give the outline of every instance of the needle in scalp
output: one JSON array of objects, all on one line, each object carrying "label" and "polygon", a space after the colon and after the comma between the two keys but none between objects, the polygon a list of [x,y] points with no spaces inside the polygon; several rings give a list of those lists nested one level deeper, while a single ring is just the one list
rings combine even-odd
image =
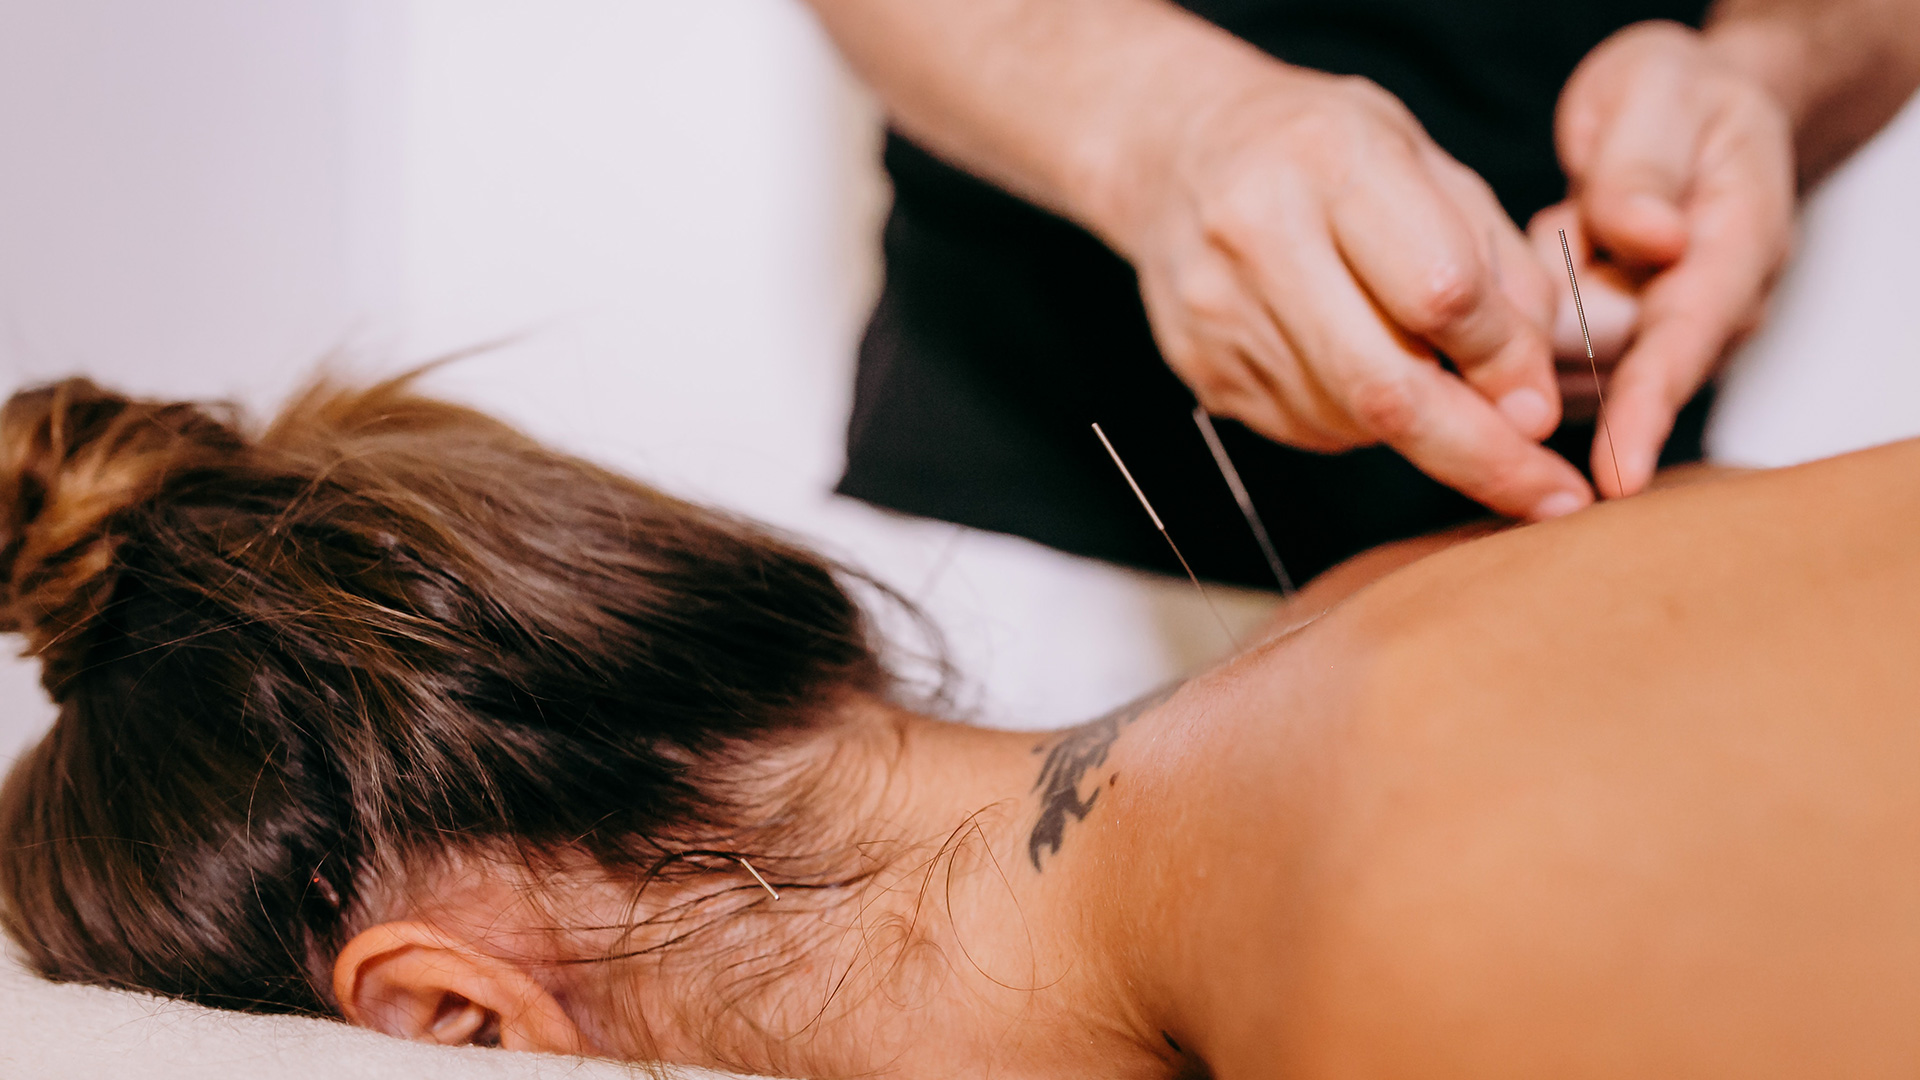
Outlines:
[{"label": "needle in scalp", "polygon": [[774,901],[778,901],[780,897],[778,893],[744,857],[734,857],[747,871],[761,887],[767,891]]},{"label": "needle in scalp", "polygon": [[1236,651],[1240,648],[1237,638],[1229,627],[1175,542],[1172,539],[1157,513],[1105,434],[1098,422],[1092,424],[1093,430],[1151,520],[1153,525],[1166,541],[1223,632]]},{"label": "needle in scalp", "polygon": [[1560,229],[1559,236],[1576,307],[1576,311],[1595,384],[1601,433],[1606,440],[1616,476],[1616,490],[1624,494],[1624,485],[1613,438],[1608,427],[1604,391],[1597,368],[1587,324],[1575,274],[1575,268],[1565,230]]},{"label": "needle in scalp", "polygon": [[1272,571],[1278,583],[1283,596],[1291,596],[1295,590],[1294,583],[1285,568],[1255,507],[1204,406],[1196,406],[1192,415],[1214,459]]}]

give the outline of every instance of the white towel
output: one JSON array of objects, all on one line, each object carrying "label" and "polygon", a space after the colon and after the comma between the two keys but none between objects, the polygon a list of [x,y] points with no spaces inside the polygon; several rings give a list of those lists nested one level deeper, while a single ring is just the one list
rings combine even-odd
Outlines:
[{"label": "white towel", "polygon": [[435,1080],[442,1077],[468,1080],[624,1080],[657,1076],[664,1080],[726,1080],[720,1074],[694,1069],[652,1070],[611,1062],[473,1048],[446,1048],[407,1042],[332,1021],[280,1016],[258,1016],[215,1010],[145,995],[81,986],[52,984],[35,978],[0,948],[0,1080],[341,1080]]}]

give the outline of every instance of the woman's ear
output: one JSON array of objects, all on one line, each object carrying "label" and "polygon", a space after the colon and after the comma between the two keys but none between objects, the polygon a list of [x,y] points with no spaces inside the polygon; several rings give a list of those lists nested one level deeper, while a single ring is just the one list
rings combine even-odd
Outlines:
[{"label": "woman's ear", "polygon": [[349,1022],[404,1039],[450,1045],[495,1045],[508,1049],[573,1054],[585,1052],[580,1030],[549,991],[520,967],[423,921],[385,922],[360,933],[342,950],[334,966],[334,994]]}]

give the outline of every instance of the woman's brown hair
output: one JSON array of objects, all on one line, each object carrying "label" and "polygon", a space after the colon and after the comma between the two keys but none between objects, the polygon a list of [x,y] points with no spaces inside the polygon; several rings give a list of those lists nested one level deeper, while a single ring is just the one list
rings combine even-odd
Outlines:
[{"label": "woman's brown hair", "polygon": [[41,974],[252,1010],[333,1013],[324,975],[370,873],[465,847],[574,852],[644,879],[677,862],[742,855],[752,827],[731,794],[730,772],[760,744],[821,726],[844,694],[886,692],[890,683],[839,568],[762,530],[549,449],[477,412],[417,395],[404,378],[357,391],[318,386],[253,438],[229,411],[196,404],[136,401],[77,379],[16,394],[0,412],[0,625],[23,635],[59,711],[52,730],[18,762],[0,794],[0,919]]}]

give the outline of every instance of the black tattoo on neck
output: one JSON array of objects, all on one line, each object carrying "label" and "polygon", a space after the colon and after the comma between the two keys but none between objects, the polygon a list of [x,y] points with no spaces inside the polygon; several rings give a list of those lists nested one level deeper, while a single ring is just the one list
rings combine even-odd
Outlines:
[{"label": "black tattoo on neck", "polygon": [[1036,746],[1034,753],[1046,752],[1034,789],[1039,795],[1040,815],[1029,837],[1029,856],[1037,872],[1042,869],[1042,853],[1057,854],[1063,842],[1068,819],[1085,820],[1100,793],[1098,787],[1082,800],[1078,789],[1087,772],[1103,764],[1121,729],[1170,697],[1182,684],[1175,682],[1067,732],[1054,741]]}]

